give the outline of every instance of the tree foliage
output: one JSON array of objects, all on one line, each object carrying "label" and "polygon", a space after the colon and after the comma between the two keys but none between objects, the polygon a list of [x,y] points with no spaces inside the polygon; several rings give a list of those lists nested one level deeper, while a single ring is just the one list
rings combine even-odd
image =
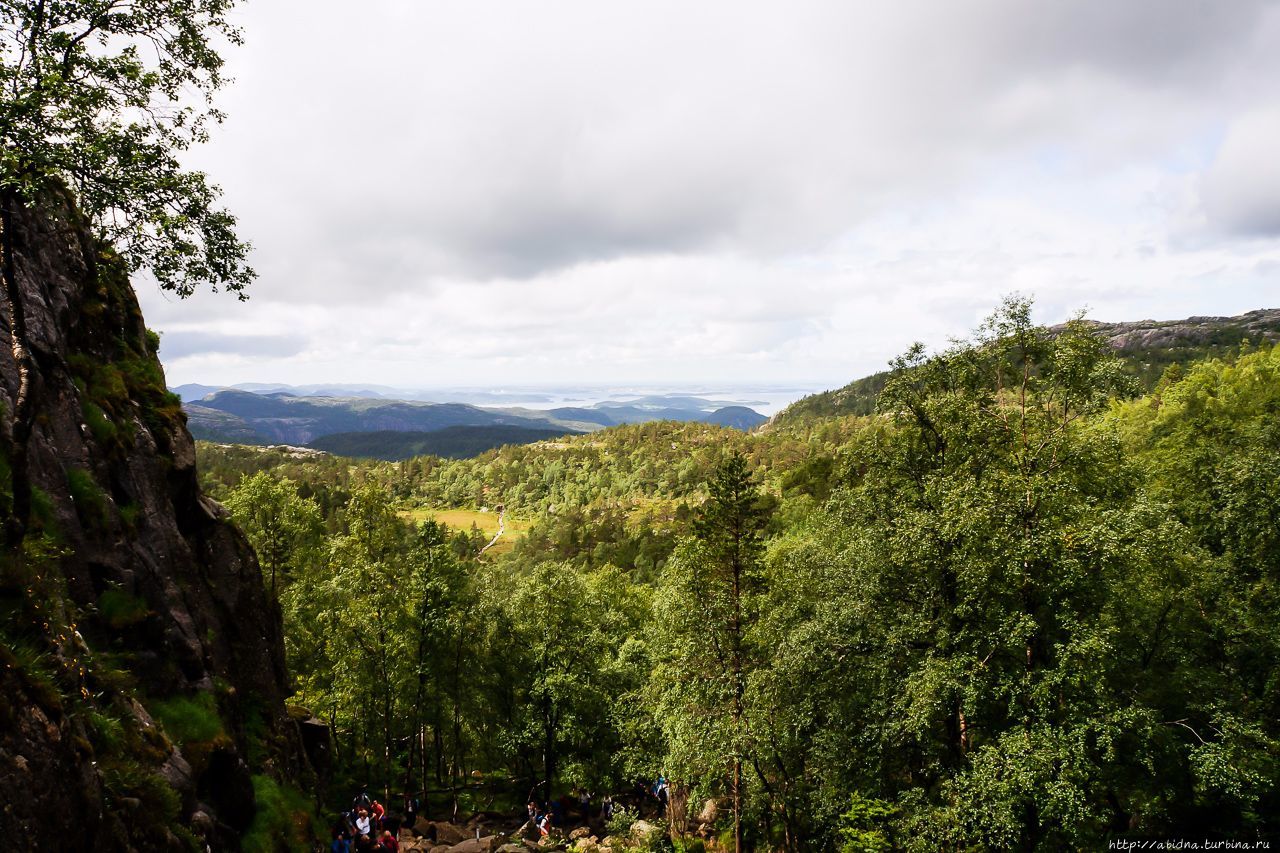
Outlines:
[{"label": "tree foliage", "polygon": [[[878,414],[743,435],[700,426],[649,424],[451,461],[362,464],[202,447],[207,476],[222,493],[239,478],[245,506],[274,505],[262,491],[273,476],[318,508],[325,531],[289,573],[282,595],[299,698],[333,719],[347,773],[447,791],[449,803],[465,801],[469,773],[482,770],[490,797],[552,796],[575,785],[621,793],[665,773],[673,782],[671,828],[758,850],[1087,849],[1127,835],[1262,839],[1277,830],[1280,729],[1277,563],[1280,357],[1270,348],[1170,371],[1150,395],[1139,397],[1117,360],[1081,321],[1053,331],[1033,325],[1028,303],[1011,299],[972,338],[933,356],[913,347],[887,376]],[[534,526],[514,549],[479,559],[476,535],[404,521],[399,508],[494,502],[515,494]]]},{"label": "tree foliage", "polygon": [[72,189],[79,209],[98,227],[104,240],[122,253],[132,269],[150,269],[162,287],[186,296],[205,283],[239,293],[254,275],[246,263],[248,248],[235,234],[235,218],[217,206],[218,190],[203,173],[184,168],[179,157],[193,145],[205,141],[210,127],[223,118],[210,99],[225,82],[220,43],[239,44],[242,35],[228,18],[236,0],[6,0],[0,9],[0,195],[27,205],[39,205],[53,178]]}]

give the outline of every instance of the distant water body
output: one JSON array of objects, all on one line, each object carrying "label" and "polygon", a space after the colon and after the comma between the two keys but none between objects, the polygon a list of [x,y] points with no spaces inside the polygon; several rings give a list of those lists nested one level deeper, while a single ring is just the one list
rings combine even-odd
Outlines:
[{"label": "distant water body", "polygon": [[738,386],[730,387],[713,385],[665,386],[634,386],[551,388],[514,387],[505,389],[493,388],[451,388],[420,392],[419,398],[442,402],[460,402],[487,407],[520,407],[534,409],[548,409],[564,407],[590,407],[600,403],[641,401],[658,406],[660,398],[692,397],[708,401],[716,408],[734,405],[746,406],[768,417],[800,398],[824,390],[825,386]]}]

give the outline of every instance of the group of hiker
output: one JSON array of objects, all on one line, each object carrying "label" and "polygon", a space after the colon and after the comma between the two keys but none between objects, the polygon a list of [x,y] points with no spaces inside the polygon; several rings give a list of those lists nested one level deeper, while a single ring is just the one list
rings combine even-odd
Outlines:
[{"label": "group of hiker", "polygon": [[[385,806],[362,789],[353,799],[350,809],[342,813],[333,827],[329,853],[399,853],[398,829],[403,820],[389,817]],[[407,798],[405,806],[405,817],[411,826],[418,810],[418,800]]]},{"label": "group of hiker", "polygon": [[[333,825],[329,853],[399,853],[398,833],[401,826],[413,827],[421,810],[421,801],[407,794],[400,814],[392,817],[384,805],[362,788],[352,801],[350,809],[341,813]],[[527,811],[528,825],[536,828],[540,835],[546,836],[556,829],[566,828],[570,813],[576,811],[581,824],[590,824],[597,813],[593,795],[584,788],[574,788],[571,794],[559,798],[544,800],[537,796],[541,783],[528,793]],[[664,776],[659,776],[651,783],[638,781],[631,796],[623,799],[633,799],[635,807],[639,808],[652,797],[656,802],[656,816],[665,817],[669,798],[669,784]],[[598,815],[606,825],[622,807],[610,793],[600,799]]]},{"label": "group of hiker", "polygon": [[[526,809],[529,824],[536,827],[542,837],[548,835],[553,828],[565,827],[568,809],[575,803],[580,814],[582,823],[588,823],[593,812],[592,795],[584,789],[574,788],[572,795],[544,802],[536,797],[536,785],[529,797]],[[604,809],[609,812],[612,808],[612,799],[606,795]]]},{"label": "group of hiker", "polygon": [[[538,785],[530,793],[526,808],[529,824],[535,827],[543,837],[556,828],[565,828],[568,811],[575,806],[582,824],[589,824],[596,813],[592,794],[584,788],[574,788],[571,794],[545,803],[536,797]],[[659,776],[650,784],[642,781],[637,783],[632,798],[638,808],[651,797],[656,801],[656,817],[665,817],[669,800],[669,784],[665,776]],[[599,812],[602,822],[607,824],[621,807],[610,793],[601,798]]]}]

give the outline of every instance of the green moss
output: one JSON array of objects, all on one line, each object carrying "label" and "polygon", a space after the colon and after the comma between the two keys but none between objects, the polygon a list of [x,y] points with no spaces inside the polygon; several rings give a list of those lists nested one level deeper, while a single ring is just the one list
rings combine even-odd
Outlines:
[{"label": "green moss", "polygon": [[119,629],[142,622],[148,615],[150,611],[145,601],[138,597],[116,588],[112,588],[103,592],[98,599],[98,612],[102,619],[114,629]]},{"label": "green moss", "polygon": [[314,838],[321,837],[323,830],[316,819],[313,801],[297,789],[280,783],[266,775],[255,775],[252,779],[258,811],[241,842],[244,853],[274,853],[278,851],[309,851]]},{"label": "green moss", "polygon": [[115,444],[119,436],[119,430],[100,406],[88,399],[82,401],[82,413],[84,420],[95,440],[101,444],[108,445]]},{"label": "green moss", "polygon": [[122,521],[127,528],[131,531],[136,530],[136,523],[140,510],[139,504],[134,503],[129,503],[118,506],[118,511]]},{"label": "green moss", "polygon": [[128,403],[128,392],[124,377],[114,364],[81,353],[68,355],[67,363],[76,378],[81,381],[76,385],[83,385],[85,391],[94,402],[104,409],[118,415]]},{"label": "green moss", "polygon": [[31,515],[34,522],[34,526],[38,531],[56,539],[59,535],[55,503],[49,495],[38,487],[33,486],[31,490]]},{"label": "green moss", "polygon": [[83,469],[71,468],[66,471],[69,490],[80,520],[86,527],[100,529],[106,526],[108,521],[108,500],[91,473]]},{"label": "green moss", "polygon": [[178,696],[149,703],[148,708],[154,718],[159,721],[168,735],[184,746],[193,743],[210,743],[225,736],[224,726],[217,710],[215,697],[210,693],[198,693],[190,696]]}]

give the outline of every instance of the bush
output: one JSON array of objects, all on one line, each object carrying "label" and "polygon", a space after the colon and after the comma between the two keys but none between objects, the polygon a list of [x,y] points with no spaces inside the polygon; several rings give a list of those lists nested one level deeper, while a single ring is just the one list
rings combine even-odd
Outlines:
[{"label": "bush", "polygon": [[207,743],[224,736],[223,723],[218,714],[214,696],[209,693],[198,693],[191,696],[179,696],[150,703],[148,707],[154,718],[159,721],[168,736],[183,745],[191,743]]},{"label": "bush", "polygon": [[638,815],[636,811],[629,810],[624,807],[618,807],[607,821],[606,826],[607,834],[624,838],[629,835],[632,826],[637,819]]}]

